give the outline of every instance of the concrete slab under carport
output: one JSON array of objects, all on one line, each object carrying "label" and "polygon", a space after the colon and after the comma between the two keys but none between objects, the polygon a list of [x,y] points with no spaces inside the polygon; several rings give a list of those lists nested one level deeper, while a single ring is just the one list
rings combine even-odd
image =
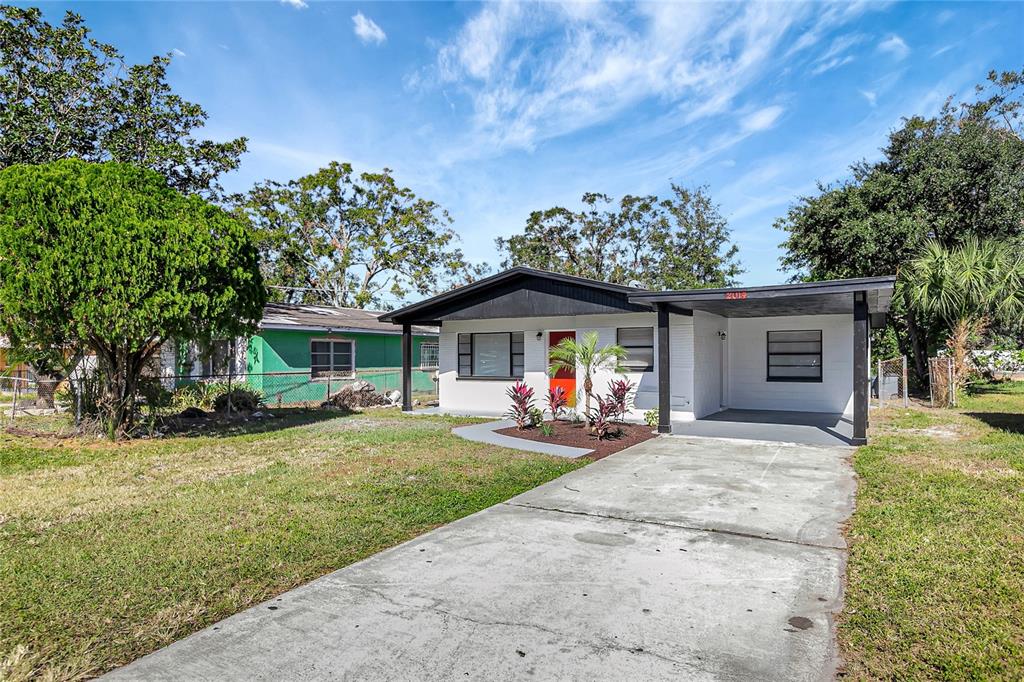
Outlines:
[{"label": "concrete slab under carport", "polygon": [[672,434],[717,438],[729,438],[793,443],[820,446],[850,446],[853,441],[853,420],[849,415],[827,413],[766,410],[727,409],[697,420],[686,422],[672,422]]},{"label": "concrete slab under carport", "polygon": [[[831,679],[837,666],[831,615],[839,610],[845,555],[838,527],[851,511],[852,477],[844,450],[733,441],[663,437],[627,449],[519,496],[341,570],[228,619],[113,673],[111,679],[384,679],[403,680],[480,679],[715,679],[802,680]],[[809,488],[804,496],[796,495],[794,476]]]}]

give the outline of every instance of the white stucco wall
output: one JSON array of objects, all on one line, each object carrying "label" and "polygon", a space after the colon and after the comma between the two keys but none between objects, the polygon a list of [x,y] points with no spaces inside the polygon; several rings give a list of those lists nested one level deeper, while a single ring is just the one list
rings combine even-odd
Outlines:
[{"label": "white stucco wall", "polygon": [[[758,318],[732,318],[728,320],[727,405],[732,408],[844,413],[852,413],[853,376],[853,315],[814,315]],[[767,382],[767,331],[821,329],[823,347],[821,383],[797,382]]]},{"label": "white stucco wall", "polygon": [[693,411],[696,418],[701,418],[721,410],[726,401],[722,391],[723,385],[723,370],[728,363],[727,354],[723,348],[726,342],[722,339],[720,332],[728,333],[728,322],[726,318],[702,311],[695,311],[693,319],[694,339],[693,344],[694,366],[693,391]]},{"label": "white stucco wall", "polygon": [[[656,313],[624,313],[624,314],[458,321],[444,321],[441,330],[439,344],[439,404],[441,409],[449,412],[488,415],[500,415],[507,411],[510,402],[505,392],[514,382],[457,377],[457,337],[458,333],[524,331],[524,382],[534,388],[538,407],[543,407],[549,384],[547,364],[548,333],[552,331],[576,331],[578,339],[591,330],[597,332],[600,345],[615,344],[617,327],[657,326]],[[634,401],[635,406],[628,418],[641,420],[644,411],[658,406],[657,371],[619,374],[609,368],[595,373],[593,392],[598,395],[607,394],[609,381],[625,377],[637,385]],[[580,392],[579,403],[582,407],[582,373],[577,371],[577,387]],[[657,365],[657,343],[655,334],[655,369]]]}]

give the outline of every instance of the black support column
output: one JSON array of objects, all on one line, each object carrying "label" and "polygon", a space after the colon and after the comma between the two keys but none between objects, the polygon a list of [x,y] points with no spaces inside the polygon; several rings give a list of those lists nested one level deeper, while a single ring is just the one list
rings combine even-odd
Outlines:
[{"label": "black support column", "polygon": [[868,309],[866,292],[860,291],[854,293],[853,383],[853,445],[864,445],[867,441],[866,435],[868,416],[868,393],[869,389],[868,378]]},{"label": "black support column", "polygon": [[657,307],[658,328],[657,333],[658,355],[658,378],[659,414],[658,433],[671,433],[671,398],[670,373],[669,314],[667,304],[658,302]]},{"label": "black support column", "polygon": [[402,359],[402,409],[407,412],[412,410],[412,329],[410,324],[402,324],[402,331],[401,355]]}]

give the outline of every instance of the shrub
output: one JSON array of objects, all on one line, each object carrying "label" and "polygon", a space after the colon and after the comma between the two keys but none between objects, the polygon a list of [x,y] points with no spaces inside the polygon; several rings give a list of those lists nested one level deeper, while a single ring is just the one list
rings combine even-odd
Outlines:
[{"label": "shrub", "polygon": [[78,368],[74,373],[58,386],[54,394],[55,404],[74,412],[80,408],[82,416],[94,417],[99,414],[100,383],[98,372]]},{"label": "shrub", "polygon": [[171,404],[175,409],[180,410],[191,407],[207,410],[212,409],[217,396],[227,391],[227,383],[217,382],[204,382],[200,381],[179,386],[173,393],[171,399]]},{"label": "shrub", "polygon": [[653,428],[658,426],[660,417],[658,408],[655,408],[644,412],[644,419],[647,425]]},{"label": "shrub", "polygon": [[169,406],[172,400],[172,392],[164,388],[159,378],[151,376],[147,376],[140,379],[138,386],[138,393],[143,398],[150,414],[154,414],[157,409]]},{"label": "shrub", "polygon": [[212,406],[215,412],[223,412],[227,411],[229,394],[231,399],[231,407],[233,411],[254,411],[263,405],[263,398],[260,392],[248,386],[241,385],[239,386],[233,386],[229,392],[225,387],[223,391],[218,393],[213,400]]},{"label": "shrub", "polygon": [[593,433],[601,440],[609,438],[619,434],[622,428],[612,420],[617,413],[617,406],[614,400],[609,396],[604,398],[597,396],[597,407],[592,410],[589,416]]},{"label": "shrub", "polygon": [[557,420],[561,411],[568,407],[568,396],[565,390],[561,386],[549,389],[547,397],[547,403],[549,411],[552,415],[553,419]]},{"label": "shrub", "polygon": [[548,437],[552,437],[554,434],[554,429],[550,424],[544,423],[540,425],[540,431],[543,436]]},{"label": "shrub", "polygon": [[543,411],[536,407],[531,407],[529,410],[530,426],[533,427],[537,426],[543,423]]},{"label": "shrub", "polygon": [[615,415],[622,421],[625,417],[626,412],[630,410],[632,406],[632,393],[636,386],[629,379],[621,379],[610,382],[609,387],[609,393],[607,399],[613,403],[615,411]]},{"label": "shrub", "polygon": [[505,417],[514,421],[518,430],[523,430],[534,423],[530,411],[536,409],[534,402],[534,389],[520,380],[506,390],[506,394],[512,401],[509,411],[505,413]]}]

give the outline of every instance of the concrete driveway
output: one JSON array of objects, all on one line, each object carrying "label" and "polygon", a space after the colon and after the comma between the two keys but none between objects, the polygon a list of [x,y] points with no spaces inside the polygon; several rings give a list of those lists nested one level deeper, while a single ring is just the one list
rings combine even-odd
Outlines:
[{"label": "concrete driveway", "polygon": [[387,679],[391,680],[514,679],[632,680],[641,679],[811,680],[832,678],[837,664],[831,618],[841,605],[841,579],[847,553],[839,528],[852,509],[854,486],[848,449],[672,436],[654,439],[597,462],[518,497],[424,535],[250,609],[114,672],[110,679]]}]

